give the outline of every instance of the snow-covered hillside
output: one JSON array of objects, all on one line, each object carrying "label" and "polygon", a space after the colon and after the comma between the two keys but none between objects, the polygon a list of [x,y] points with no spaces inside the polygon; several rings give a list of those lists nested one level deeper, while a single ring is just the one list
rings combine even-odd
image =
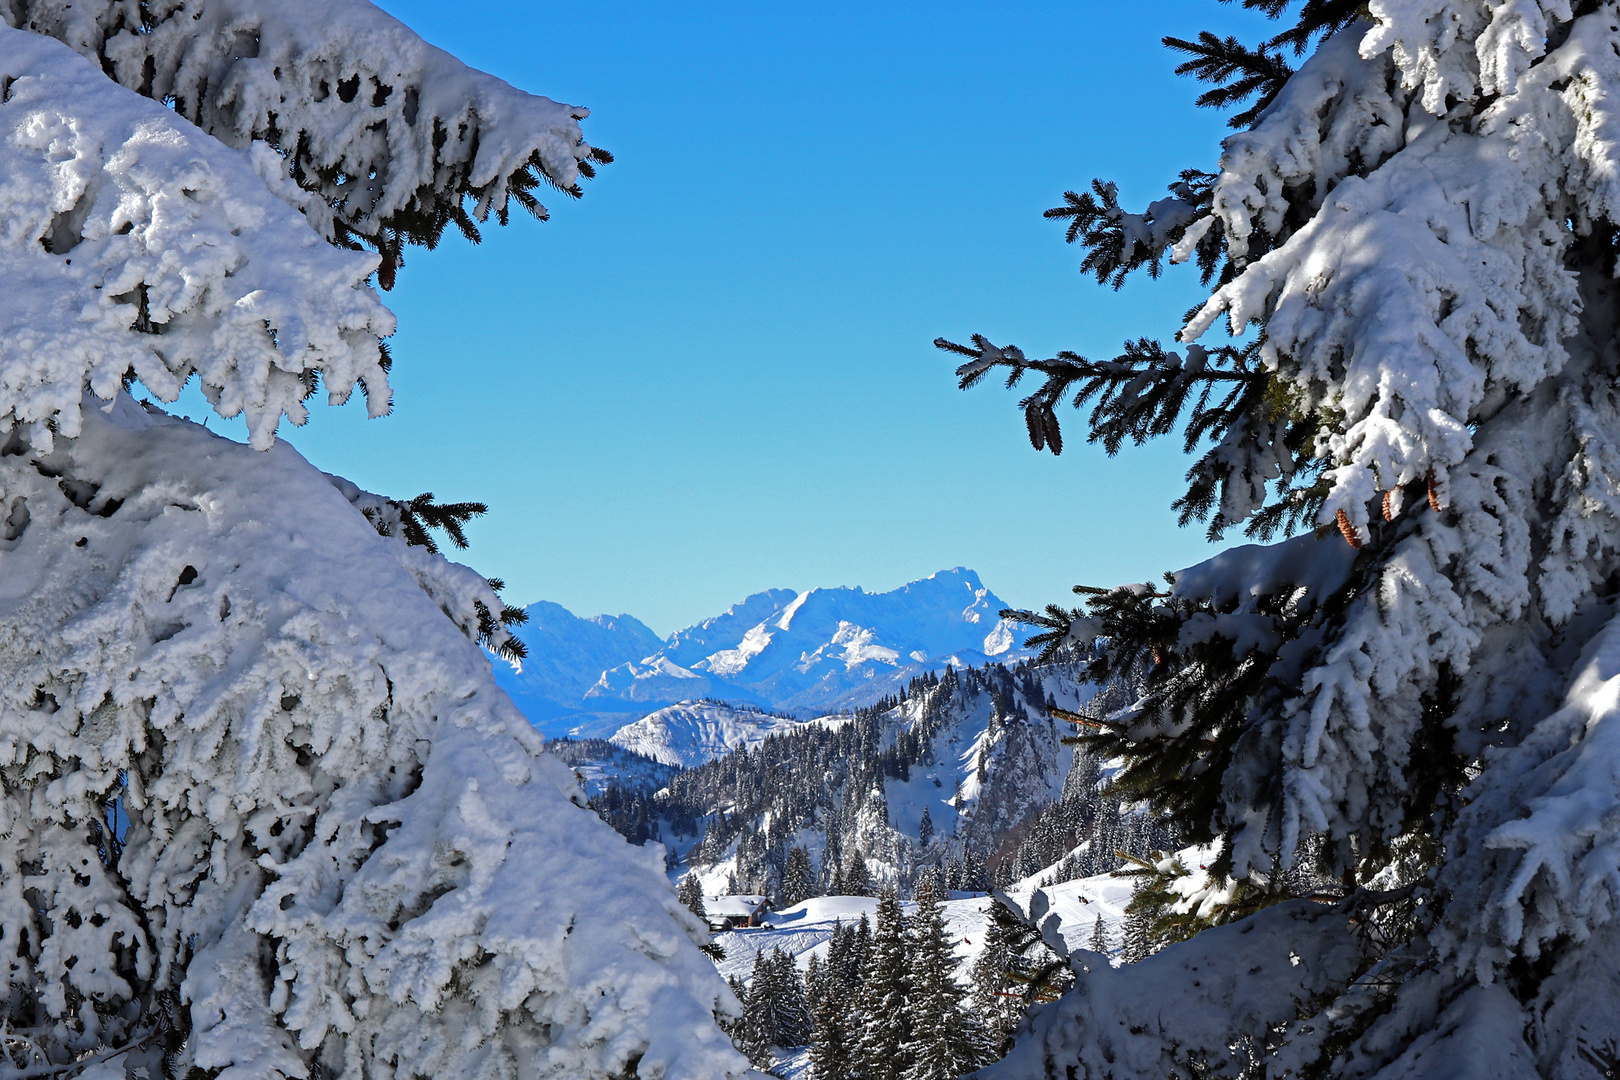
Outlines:
[{"label": "snow-covered hillside", "polygon": [[[826,949],[836,923],[852,926],[864,916],[875,921],[878,899],[861,896],[819,896],[776,912],[766,912],[761,926],[735,929],[714,936],[725,957],[716,964],[721,975],[748,981],[756,952],[769,953],[778,948],[792,957],[802,971],[813,953],[826,960]],[[966,986],[971,965],[982,949],[995,900],[987,894],[953,894],[959,897],[941,904],[948,932],[958,945],[956,972],[957,981]],[[901,910],[908,916],[915,915],[917,904],[913,901],[901,901]],[[707,898],[705,902],[718,907],[724,897]]]},{"label": "snow-covered hillside", "polygon": [[732,877],[745,888],[775,894],[787,850],[802,846],[812,858],[823,887],[830,889],[840,866],[847,868],[859,857],[872,880],[908,885],[920,869],[955,862],[981,875],[985,861],[1017,843],[1017,831],[1063,796],[1075,754],[1061,740],[1071,729],[1048,712],[1051,701],[1073,709],[1093,693],[1073,666],[991,666],[914,679],[902,700],[891,699],[833,722],[831,717],[779,730],[743,755],[735,753],[677,775],[658,797],[659,813],[672,826],[667,836],[712,893],[725,890]]},{"label": "snow-covered hillside", "polygon": [[1109,956],[1119,955],[1124,935],[1125,910],[1133,895],[1133,879],[1109,874],[1096,875],[1050,885],[1039,884],[1054,867],[1019,882],[1003,893],[1020,917],[1041,928],[1044,940],[1055,949],[1061,942],[1063,952],[1093,948],[1099,920]]},{"label": "snow-covered hillside", "polygon": [[725,755],[740,746],[758,746],[768,735],[802,726],[800,721],[748,707],[741,707],[713,701],[689,701],[660,709],[616,732],[609,741],[618,747],[672,766],[689,768]]},{"label": "snow-covered hillside", "polygon": [[572,739],[551,739],[546,743],[548,751],[572,768],[587,792],[593,797],[612,784],[623,788],[653,791],[664,786],[678,772],[679,768],[625,749],[600,738]]},{"label": "snow-covered hillside", "polygon": [[[1091,948],[1099,918],[1109,957],[1117,959],[1122,941],[1125,909],[1132,896],[1132,879],[1106,874],[1038,888],[1038,874],[1002,892],[1019,916],[1049,927],[1048,941],[1065,946],[1063,952]],[[853,925],[863,917],[876,918],[877,898],[861,896],[819,896],[763,916],[763,925],[724,932],[715,936],[725,955],[716,965],[723,976],[748,980],[755,952],[782,949],[803,969],[812,954],[824,957],[835,924]],[[970,968],[983,948],[995,898],[986,893],[956,893],[941,906],[953,941],[958,942],[956,975],[959,983],[968,984]],[[916,912],[915,901],[901,901],[902,910],[909,916]],[[705,898],[710,908],[719,908],[724,897]]]},{"label": "snow-covered hillside", "polygon": [[551,603],[529,606],[530,625],[520,633],[530,652],[520,671],[498,664],[497,679],[544,732],[561,735],[577,729],[583,734],[606,733],[653,710],[679,702],[707,698],[811,714],[869,702],[897,691],[919,673],[1026,657],[1017,630],[998,617],[1006,604],[986,588],[973,571],[958,567],[880,594],[853,588],[812,589],[802,594],[780,588],[755,594],[721,614],[659,640],[629,616],[580,619]]}]

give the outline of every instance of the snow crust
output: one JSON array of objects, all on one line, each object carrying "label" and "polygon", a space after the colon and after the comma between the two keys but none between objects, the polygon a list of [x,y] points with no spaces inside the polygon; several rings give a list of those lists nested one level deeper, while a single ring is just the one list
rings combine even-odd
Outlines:
[{"label": "snow crust", "polygon": [[1363,961],[1362,949],[1343,912],[1301,899],[1271,908],[1241,923],[1206,931],[1132,965],[1114,969],[1102,955],[1084,950],[1071,951],[1070,961],[1081,978],[1059,1001],[1032,1014],[1014,1050],[1002,1061],[975,1074],[990,1080],[1054,1075],[1054,1063],[1096,1080],[1183,1075],[1180,1063],[1191,1057],[1206,1063],[1211,1075],[1230,1075],[1245,1057],[1244,1039],[1265,1040],[1281,1027],[1299,1026],[1302,1007],[1351,979]]}]

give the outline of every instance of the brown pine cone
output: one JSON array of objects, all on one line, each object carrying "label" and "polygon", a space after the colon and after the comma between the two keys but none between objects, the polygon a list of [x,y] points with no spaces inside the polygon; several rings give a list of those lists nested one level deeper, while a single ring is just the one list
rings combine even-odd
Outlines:
[{"label": "brown pine cone", "polygon": [[1360,549],[1364,544],[1344,510],[1340,508],[1337,512],[1336,518],[1337,526],[1347,542],[1355,549]]}]

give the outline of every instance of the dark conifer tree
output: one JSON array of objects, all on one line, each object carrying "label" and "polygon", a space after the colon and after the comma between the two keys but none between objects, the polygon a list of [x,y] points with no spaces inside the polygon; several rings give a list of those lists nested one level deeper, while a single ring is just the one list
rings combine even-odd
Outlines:
[{"label": "dark conifer tree", "polygon": [[867,915],[863,914],[855,927],[851,951],[852,961],[859,966],[851,970],[851,985],[858,988],[864,976],[872,948],[873,934],[871,923]]},{"label": "dark conifer tree", "polygon": [[1020,969],[1021,958],[1015,950],[1014,940],[1022,935],[1024,928],[1001,903],[995,902],[984,943],[970,973],[972,985],[972,1012],[985,1026],[991,1055],[998,1059],[1010,1045],[1011,1036],[1025,1013],[1023,994],[1024,984],[1015,980],[1014,973]]},{"label": "dark conifer tree", "polygon": [[776,998],[774,1045],[794,1048],[811,1045],[814,1024],[807,998],[805,983],[793,958],[779,948],[774,950],[770,958],[772,991]]},{"label": "dark conifer tree", "polygon": [[816,874],[807,849],[796,845],[789,851],[782,874],[782,906],[787,907],[797,904],[815,895]]},{"label": "dark conifer tree", "polygon": [[907,940],[898,894],[888,887],[880,894],[876,924],[863,974],[860,1002],[863,1023],[858,1056],[862,1080],[901,1080],[911,1063],[906,1047],[909,1039],[907,1001]]},{"label": "dark conifer tree", "polygon": [[777,1005],[778,1001],[773,968],[768,958],[761,951],[757,951],[743,1000],[744,1014],[738,1024],[734,1039],[737,1045],[755,1066],[763,1069],[769,1067],[773,1060],[771,1050],[778,1027]]},{"label": "dark conifer tree", "polygon": [[907,1031],[903,1051],[908,1064],[902,1080],[955,1080],[977,1062],[980,1048],[966,1044],[964,1018],[959,1015],[962,993],[953,976],[956,963],[954,944],[947,935],[939,899],[933,889],[925,885],[917,896],[918,909],[909,934],[903,1028]]},{"label": "dark conifer tree", "polygon": [[1111,943],[1100,913],[1095,918],[1093,929],[1088,942],[1088,949],[1106,956],[1111,953]]},{"label": "dark conifer tree", "polygon": [[693,872],[688,874],[682,879],[678,889],[678,897],[681,902],[685,906],[701,919],[707,920],[707,914],[700,881],[697,874]]},{"label": "dark conifer tree", "polygon": [[1121,959],[1127,963],[1136,963],[1151,955],[1155,948],[1151,930],[1152,918],[1150,906],[1145,899],[1143,886],[1138,885],[1128,906],[1122,932]]},{"label": "dark conifer tree", "polygon": [[872,896],[872,888],[865,856],[861,849],[857,847],[853,857],[845,868],[844,895],[853,896]]}]

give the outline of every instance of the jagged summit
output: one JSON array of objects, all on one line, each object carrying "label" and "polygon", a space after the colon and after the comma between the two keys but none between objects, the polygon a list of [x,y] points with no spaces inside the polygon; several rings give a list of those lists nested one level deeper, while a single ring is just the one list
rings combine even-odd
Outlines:
[{"label": "jagged summit", "polygon": [[854,587],[766,590],[752,595],[720,614],[658,640],[632,617],[582,619],[551,603],[533,604],[523,636],[530,650],[522,671],[498,669],[497,678],[537,725],[555,735],[571,730],[611,730],[661,707],[706,698],[811,714],[863,702],[894,692],[918,673],[1024,656],[1015,633],[998,615],[1008,605],[990,591],[973,570],[956,566],[883,593]]}]

